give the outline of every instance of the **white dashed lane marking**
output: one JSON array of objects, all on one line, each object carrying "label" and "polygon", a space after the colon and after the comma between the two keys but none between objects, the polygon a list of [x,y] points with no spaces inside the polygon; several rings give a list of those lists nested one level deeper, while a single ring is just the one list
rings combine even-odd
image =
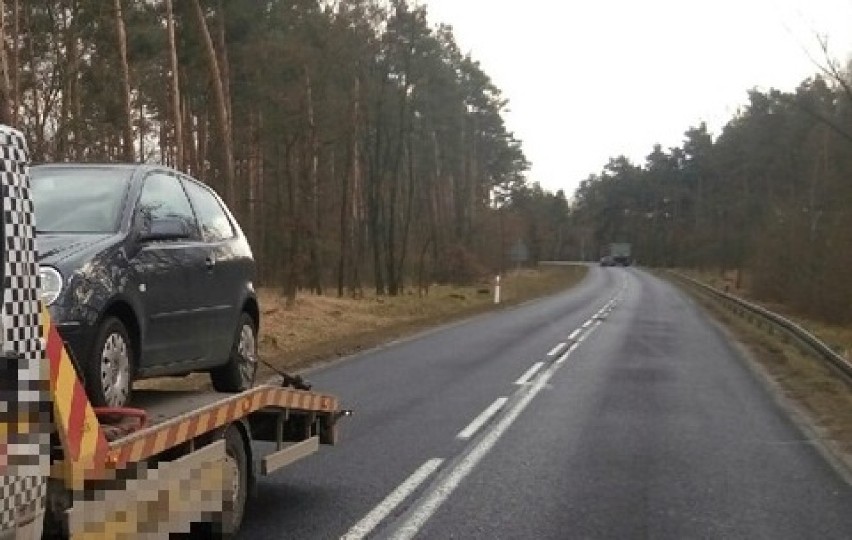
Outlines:
[{"label": "white dashed lane marking", "polygon": [[500,397],[487,408],[479,415],[466,427],[457,435],[457,438],[464,440],[470,439],[473,435],[495,415],[500,411],[507,401],[508,397]]}]

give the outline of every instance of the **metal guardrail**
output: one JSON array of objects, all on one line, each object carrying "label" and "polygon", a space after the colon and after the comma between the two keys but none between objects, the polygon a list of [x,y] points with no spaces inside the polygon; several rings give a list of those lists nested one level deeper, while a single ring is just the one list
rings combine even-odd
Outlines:
[{"label": "metal guardrail", "polygon": [[786,318],[763,307],[703,283],[690,277],[675,271],[667,271],[672,275],[704,292],[728,305],[732,310],[750,318],[756,317],[759,327],[761,322],[766,323],[771,331],[778,329],[800,344],[800,348],[808,349],[815,357],[824,361],[852,383],[852,363],[798,324]]}]

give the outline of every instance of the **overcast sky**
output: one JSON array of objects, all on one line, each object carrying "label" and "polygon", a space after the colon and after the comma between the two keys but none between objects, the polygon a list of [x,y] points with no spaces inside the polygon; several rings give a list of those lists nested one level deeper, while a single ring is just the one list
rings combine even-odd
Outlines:
[{"label": "overcast sky", "polygon": [[667,147],[681,145],[684,130],[705,120],[715,136],[745,100],[748,88],[791,90],[817,69],[807,54],[820,58],[815,33],[829,35],[829,46],[837,58],[846,59],[852,46],[852,0],[641,0],[424,0],[433,23],[451,24],[463,53],[469,51],[510,101],[507,125],[523,142],[524,151],[533,165],[528,177],[550,189],[565,189],[570,197],[581,180],[602,169],[609,157],[624,154],[641,164],[656,141]]}]

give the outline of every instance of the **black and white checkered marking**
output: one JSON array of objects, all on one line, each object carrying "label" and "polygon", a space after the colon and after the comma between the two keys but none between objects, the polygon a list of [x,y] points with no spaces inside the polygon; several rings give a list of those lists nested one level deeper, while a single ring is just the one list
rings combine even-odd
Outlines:
[{"label": "black and white checkered marking", "polygon": [[31,428],[22,433],[11,425],[6,439],[8,464],[3,473],[10,476],[0,476],[0,532],[13,527],[23,511],[28,514],[43,509],[49,463],[49,397],[48,392],[49,368],[45,359],[44,342],[39,322],[40,308],[38,294],[39,276],[36,249],[34,209],[30,191],[27,148],[22,133],[0,124],[0,194],[2,198],[3,236],[2,241],[3,299],[0,317],[0,336],[4,353],[17,353],[18,361],[12,355],[4,362],[17,362],[3,372],[17,375],[17,392],[8,392],[0,406],[0,422],[26,421]]}]

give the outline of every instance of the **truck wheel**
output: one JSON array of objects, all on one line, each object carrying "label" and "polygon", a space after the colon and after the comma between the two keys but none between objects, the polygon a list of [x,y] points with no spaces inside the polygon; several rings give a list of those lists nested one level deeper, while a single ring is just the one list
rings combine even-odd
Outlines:
[{"label": "truck wheel", "polygon": [[108,317],[101,323],[95,342],[90,360],[85,367],[85,380],[89,398],[94,406],[124,407],[129,403],[132,390],[132,378],[134,353],[129,335],[123,323],[117,317]]},{"label": "truck wheel", "polygon": [[230,497],[223,501],[223,510],[220,524],[222,537],[230,537],[238,531],[243,519],[248,493],[248,459],[243,438],[237,427],[231,426],[226,431],[224,436],[226,447],[226,468],[229,468],[232,476],[231,490]]},{"label": "truck wheel", "polygon": [[257,325],[251,316],[247,312],[242,312],[232,348],[228,361],[225,365],[211,370],[211,381],[216,390],[222,392],[239,392],[249,389],[254,385],[257,368]]}]

